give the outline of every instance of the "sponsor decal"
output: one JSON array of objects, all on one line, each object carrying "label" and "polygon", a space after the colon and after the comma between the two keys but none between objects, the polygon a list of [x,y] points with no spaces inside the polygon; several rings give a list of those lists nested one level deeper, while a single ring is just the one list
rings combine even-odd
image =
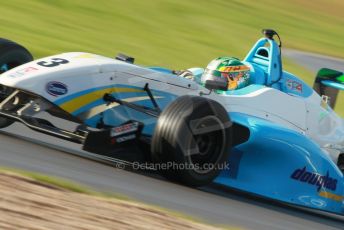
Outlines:
[{"label": "sponsor decal", "polygon": [[129,123],[121,126],[115,127],[111,129],[110,137],[115,137],[124,134],[137,131],[139,126],[138,122],[133,122],[135,123]]},{"label": "sponsor decal", "polygon": [[320,191],[322,192],[319,192],[319,196],[329,199],[339,202],[342,202],[344,200],[344,196],[339,195],[324,191]]},{"label": "sponsor decal", "polygon": [[131,134],[131,135],[120,137],[116,139],[117,144],[118,143],[121,143],[126,141],[135,139],[136,137],[136,135],[135,134]]},{"label": "sponsor decal", "polygon": [[68,90],[67,85],[64,84],[60,82],[52,81],[53,82],[48,82],[46,85],[46,89],[47,93],[48,93],[53,96],[57,97],[58,96],[64,95],[68,93]]},{"label": "sponsor decal", "polygon": [[289,79],[286,81],[286,85],[289,90],[294,91],[301,93],[302,93],[302,88],[303,90],[302,83],[299,82],[294,80]]},{"label": "sponsor decal", "polygon": [[32,72],[37,71],[38,69],[34,67],[28,67],[21,69],[16,71],[16,72],[10,74],[9,76],[12,77],[20,77]]},{"label": "sponsor decal", "polygon": [[250,69],[250,67],[245,65],[241,65],[239,66],[231,66],[221,67],[220,66],[219,71],[224,72],[234,72],[249,71]]},{"label": "sponsor decal", "polygon": [[322,189],[324,188],[328,189],[332,191],[335,191],[337,187],[337,182],[339,182],[335,179],[330,177],[328,170],[325,176],[318,173],[308,172],[305,167],[304,167],[300,169],[296,169],[291,175],[291,178],[300,182],[308,184],[316,187],[318,192]]}]

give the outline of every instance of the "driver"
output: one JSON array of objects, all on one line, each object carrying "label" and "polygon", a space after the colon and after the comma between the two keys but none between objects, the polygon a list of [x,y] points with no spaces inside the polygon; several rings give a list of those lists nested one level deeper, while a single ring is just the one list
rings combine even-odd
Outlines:
[{"label": "driver", "polygon": [[249,84],[250,78],[250,67],[242,63],[239,59],[231,57],[220,57],[215,59],[209,63],[204,72],[201,78],[201,82],[204,84],[206,80],[210,79],[219,78],[224,78],[228,83],[228,90],[235,90],[240,89],[245,87]]},{"label": "driver", "polygon": [[235,90],[243,88],[249,85],[250,79],[250,67],[241,62],[239,59],[232,57],[220,57],[215,59],[209,63],[205,70],[202,74],[194,72],[193,70],[198,70],[201,68],[195,68],[186,70],[178,71],[173,72],[180,76],[185,78],[192,79],[204,85],[206,81],[211,79],[218,78],[222,78],[228,82],[228,90]]}]

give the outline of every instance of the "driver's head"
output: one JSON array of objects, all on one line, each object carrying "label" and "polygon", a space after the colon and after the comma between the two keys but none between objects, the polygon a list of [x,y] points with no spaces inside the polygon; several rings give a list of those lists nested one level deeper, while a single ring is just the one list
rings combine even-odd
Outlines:
[{"label": "driver's head", "polygon": [[202,81],[204,84],[206,80],[217,78],[223,78],[220,80],[224,80],[228,82],[228,90],[234,90],[242,88],[249,84],[250,76],[250,67],[242,63],[239,59],[231,57],[220,57],[215,59],[209,63],[202,77]]}]

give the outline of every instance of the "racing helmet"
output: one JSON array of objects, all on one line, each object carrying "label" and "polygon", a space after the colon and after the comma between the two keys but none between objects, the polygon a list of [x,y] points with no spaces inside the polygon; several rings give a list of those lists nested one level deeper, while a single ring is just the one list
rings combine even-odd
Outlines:
[{"label": "racing helmet", "polygon": [[228,83],[228,90],[233,90],[240,89],[247,86],[250,80],[250,67],[242,63],[239,59],[232,57],[220,57],[215,59],[209,63],[204,72],[201,79],[202,85],[208,80],[215,80],[224,81]]}]

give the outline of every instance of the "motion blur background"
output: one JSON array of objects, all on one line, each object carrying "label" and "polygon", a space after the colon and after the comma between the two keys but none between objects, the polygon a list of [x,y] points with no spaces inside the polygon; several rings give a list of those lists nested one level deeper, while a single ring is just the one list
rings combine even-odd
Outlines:
[{"label": "motion blur background", "polygon": [[[198,66],[205,67],[210,60],[223,55],[235,56],[242,59],[257,39],[261,36],[260,32],[262,28],[272,28],[278,31],[282,39],[284,47],[313,52],[341,58],[344,58],[344,0],[244,0],[96,0],[12,0],[10,1],[1,1],[0,12],[0,37],[8,38],[26,46],[33,54],[35,58],[63,52],[76,51],[83,51],[95,53],[107,56],[114,56],[119,52],[125,53],[136,58],[138,64],[147,65],[159,65],[174,69],[180,69]],[[314,74],[294,61],[284,57],[284,68],[300,76],[309,84],[313,84]],[[344,115],[343,99],[337,103],[337,111]]]}]

